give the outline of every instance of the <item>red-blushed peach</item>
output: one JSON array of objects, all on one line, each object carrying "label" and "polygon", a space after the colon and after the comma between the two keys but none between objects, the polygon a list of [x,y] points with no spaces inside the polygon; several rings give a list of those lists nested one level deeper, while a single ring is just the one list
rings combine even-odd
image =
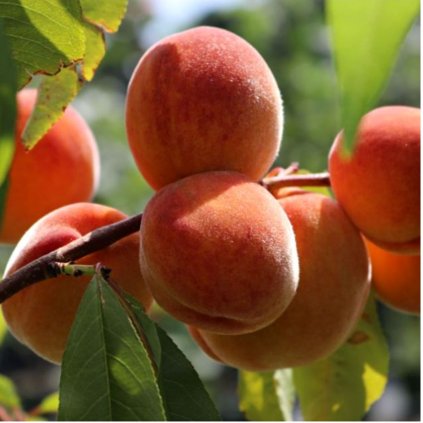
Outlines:
[{"label": "red-blushed peach", "polygon": [[155,44],[143,55],[134,71],[128,87],[126,107],[126,125],[129,144],[138,167],[145,178],[154,189],[158,189],[183,177],[200,172],[218,170],[232,170],[242,172],[257,181],[264,175],[277,156],[282,136],[283,119],[281,95],[271,71],[265,61],[253,47],[240,37],[226,30],[210,27],[197,27],[167,37]]},{"label": "red-blushed peach", "polygon": [[7,193],[3,220],[0,224],[0,242],[9,243],[16,243],[26,230],[37,220],[52,210],[70,203],[89,201],[93,196],[98,182],[100,165],[97,146],[91,130],[81,116],[70,105],[66,110],[63,116],[43,137],[33,149],[27,151],[22,144],[21,135],[35,104],[36,98],[36,89],[24,89],[17,94],[17,115],[15,145],[15,150],[10,171],[9,187]]},{"label": "red-blushed peach", "polygon": [[[56,363],[60,363],[74,318],[85,289],[90,280],[88,276],[76,277],[61,276],[37,283],[22,290],[3,303],[2,308],[7,325],[15,337],[45,359]],[[6,267],[5,276],[9,275],[29,262],[74,240],[99,227],[119,221],[127,217],[122,212],[106,206],[90,203],[77,203],[57,209],[48,214],[35,223],[20,240],[12,254]],[[152,302],[152,297],[142,278],[138,264],[139,246],[139,234],[135,233],[120,240],[106,248],[91,254],[77,261],[78,264],[92,264],[101,263],[112,270],[111,278],[126,291],[138,299],[147,310]]]},{"label": "red-blushed peach", "polygon": [[399,252],[419,254],[420,248],[420,109],[406,106],[387,106],[373,110],[364,116],[359,127],[356,146],[350,158],[343,158],[343,132],[337,135],[329,155],[329,169],[332,188],[337,199],[355,224],[366,237],[383,248]]},{"label": "red-blushed peach", "polygon": [[293,226],[296,238],[300,267],[300,279],[297,292],[289,306],[278,319],[268,326],[255,332],[241,335],[221,335],[190,326],[190,332],[205,352],[225,363],[238,368],[256,371],[263,371],[305,365],[329,355],[339,347],[349,336],[364,307],[370,287],[370,268],[367,253],[360,234],[336,201],[320,194],[303,192],[303,194],[289,195],[279,200]]},{"label": "red-blushed peach", "polygon": [[407,313],[420,314],[420,255],[410,255],[398,254],[383,249],[367,240],[365,240],[369,253],[372,266],[372,285],[379,299],[386,304],[396,309]]},{"label": "red-blushed peach", "polygon": [[277,318],[292,300],[298,284],[298,259],[293,231],[284,211],[268,191],[242,174],[235,172],[215,171],[189,176],[165,187],[156,194],[147,205],[142,219],[140,261],[142,274],[158,304],[176,318],[186,323],[221,333],[245,333],[266,326]]}]

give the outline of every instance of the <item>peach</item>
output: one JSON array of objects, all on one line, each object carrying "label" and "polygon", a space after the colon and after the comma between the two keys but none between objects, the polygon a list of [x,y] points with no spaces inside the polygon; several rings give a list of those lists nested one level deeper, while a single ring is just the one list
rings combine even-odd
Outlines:
[{"label": "peach", "polygon": [[128,87],[126,107],[126,125],[129,144],[139,170],[154,189],[158,189],[183,177],[200,172],[216,170],[231,170],[240,172],[257,181],[264,175],[277,156],[281,140],[283,120],[281,96],[271,70],[257,51],[243,39],[226,30],[210,27],[198,27],[166,37],[151,47],[142,57],[134,71]]},{"label": "peach", "polygon": [[158,192],[147,205],[141,225],[141,246],[140,261],[142,274],[158,304],[176,318],[186,323],[221,333],[243,333],[255,330],[269,324],[279,316],[292,300],[298,283],[298,259],[293,231],[285,213],[267,190],[240,173],[227,171],[215,171],[202,173],[184,178],[167,186]]},{"label": "peach", "polygon": [[26,151],[21,141],[21,135],[35,104],[36,98],[36,89],[24,89],[17,94],[17,118],[14,156],[11,164],[9,184],[2,224],[0,221],[0,242],[9,243],[16,243],[26,230],[36,221],[49,212],[64,205],[72,203],[91,200],[93,196],[99,177],[99,156],[96,143],[91,131],[84,120],[73,108],[69,106],[62,117],[37,144],[33,149]]},{"label": "peach", "polygon": [[347,339],[362,311],[368,295],[370,284],[370,268],[367,254],[361,235],[338,204],[333,200],[320,194],[304,192],[295,196],[290,189],[290,195],[279,200],[293,226],[296,238],[300,267],[300,279],[297,292],[291,303],[278,319],[263,329],[243,335],[222,335],[190,326],[191,333],[205,352],[225,363],[238,368],[255,371],[263,371],[305,365],[329,355],[334,351]]},{"label": "peach", "polygon": [[[85,289],[91,278],[86,276],[76,278],[60,276],[27,287],[3,303],[3,313],[9,328],[16,338],[44,358],[55,363],[60,363],[74,318]],[[24,235],[13,252],[6,267],[5,277],[31,261],[76,239],[97,228],[123,219],[127,216],[116,209],[91,203],[77,203],[54,210],[36,222]],[[132,234],[105,248],[76,261],[80,264],[93,264],[100,263],[112,269],[111,276],[116,283],[136,298],[148,309],[152,302],[152,297],[143,280],[138,266],[139,242],[139,234]]]},{"label": "peach", "polygon": [[407,313],[420,314],[420,255],[411,255],[397,254],[383,249],[365,239],[369,254],[372,266],[372,285],[379,299],[386,304],[396,309]]},{"label": "peach", "polygon": [[359,127],[356,146],[350,158],[343,158],[343,136],[342,131],[336,138],[329,154],[329,169],[332,188],[337,199],[355,224],[368,239],[384,248],[394,251],[419,254],[420,248],[420,109],[403,106],[386,106],[374,110],[363,117]]}]

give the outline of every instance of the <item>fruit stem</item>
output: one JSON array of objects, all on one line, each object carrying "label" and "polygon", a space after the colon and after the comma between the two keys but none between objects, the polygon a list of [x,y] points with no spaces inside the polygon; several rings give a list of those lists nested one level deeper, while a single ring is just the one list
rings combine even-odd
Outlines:
[{"label": "fruit stem", "polygon": [[40,257],[24,266],[2,280],[0,284],[0,304],[21,290],[37,282],[57,276],[57,263],[68,264],[96,251],[100,250],[129,235],[139,230],[142,217],[142,213],[109,225],[101,227],[79,238],[60,248]]},{"label": "fruit stem", "polygon": [[330,180],[328,172],[321,172],[323,173],[309,174],[287,174],[283,173],[273,176],[266,177],[259,183],[266,188],[278,189],[279,188],[290,187],[297,186],[295,187],[304,186],[330,186]]}]

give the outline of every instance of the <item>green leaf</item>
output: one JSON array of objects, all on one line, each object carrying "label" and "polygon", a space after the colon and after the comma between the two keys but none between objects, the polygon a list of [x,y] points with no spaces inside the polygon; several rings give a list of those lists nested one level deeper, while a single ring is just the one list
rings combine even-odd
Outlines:
[{"label": "green leaf", "polygon": [[345,135],[345,144],[347,151],[351,151],[354,142],[357,126],[362,116],[375,106],[388,79],[402,41],[419,13],[419,0],[356,0],[352,1],[336,0],[327,0],[326,8],[327,18],[331,31],[333,50],[337,73],[341,99],[342,119]]},{"label": "green leaf", "polygon": [[387,380],[389,355],[388,348],[378,320],[374,298],[371,297],[362,316],[352,334],[342,347],[329,357],[307,366],[293,369],[295,387],[299,396],[301,410],[305,420],[347,421],[361,420],[366,412],[374,402],[380,398],[383,393]]},{"label": "green leaf", "polygon": [[239,375],[238,392],[240,400],[240,409],[245,415],[248,420],[255,421],[271,421],[292,420],[292,412],[294,397],[291,378],[288,370],[279,370],[275,372],[258,372],[240,371]]},{"label": "green leaf", "polygon": [[279,401],[279,405],[282,411],[283,415],[287,421],[293,421],[293,412],[295,397],[295,391],[293,383],[292,369],[281,369],[274,372],[274,379],[276,383],[276,393],[278,397]]},{"label": "green leaf", "polygon": [[141,325],[153,352],[158,370],[158,383],[166,412],[167,420],[174,421],[214,421],[221,420],[217,410],[194,368],[184,355],[174,343],[160,327],[152,322],[145,314],[137,301],[129,296],[125,296],[135,313],[138,324]]},{"label": "green leaf", "polygon": [[16,100],[17,82],[16,69],[9,41],[5,34],[4,20],[0,18],[0,116],[0,227],[6,199],[8,183],[7,175],[12,161],[15,143],[14,138],[16,115]]},{"label": "green leaf", "polygon": [[25,146],[29,149],[33,147],[61,116],[64,110],[71,100],[75,97],[82,85],[73,67],[66,68],[54,76],[44,77],[38,89],[37,101],[34,110],[29,119],[22,135],[22,139]]},{"label": "green leaf", "polygon": [[48,414],[52,414],[57,413],[59,405],[59,394],[58,392],[54,392],[43,399],[41,403],[34,409],[31,411],[30,415],[33,416],[38,416]]},{"label": "green leaf", "polygon": [[53,75],[63,68],[83,59],[85,48],[85,42],[82,17],[79,2],[68,0],[10,0],[4,3],[0,9],[0,17],[4,18],[6,33],[11,43],[13,55],[17,64],[18,78],[18,86],[21,87],[27,83],[33,74],[39,73]]},{"label": "green leaf", "polygon": [[90,81],[93,78],[99,64],[103,58],[106,51],[104,34],[102,30],[94,26],[87,23],[85,26],[86,46],[86,50],[84,60],[81,71],[83,77],[86,81]]},{"label": "green leaf", "polygon": [[164,420],[165,416],[162,402],[152,366],[147,353],[123,305],[105,281],[96,275],[89,285],[81,303],[69,337],[67,348],[63,357],[60,391],[59,420],[101,420],[105,421],[116,420]]},{"label": "green leaf", "polygon": [[20,408],[21,406],[20,399],[17,393],[14,385],[12,381],[4,375],[0,375],[0,406],[4,407],[10,410]]},{"label": "green leaf", "polygon": [[7,326],[2,312],[0,308],[0,345],[1,345],[7,333]]},{"label": "green leaf", "polygon": [[97,0],[80,0],[85,19],[94,24],[103,28],[108,32],[115,32],[117,31],[126,12],[127,4],[127,0],[115,0],[112,2],[100,2]]}]

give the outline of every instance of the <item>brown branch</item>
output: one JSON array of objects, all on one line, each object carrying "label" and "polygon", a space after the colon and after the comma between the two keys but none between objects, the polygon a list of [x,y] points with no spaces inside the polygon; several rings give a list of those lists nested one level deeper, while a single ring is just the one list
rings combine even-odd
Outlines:
[{"label": "brown branch", "polygon": [[272,176],[264,178],[260,183],[266,188],[270,188],[275,189],[287,187],[316,186],[330,186],[330,180],[328,171],[323,173],[309,174],[287,174],[289,175],[283,173],[276,176]]},{"label": "brown branch", "polygon": [[79,238],[60,248],[40,257],[17,270],[17,271],[2,280],[0,284],[0,304],[13,295],[26,287],[43,280],[53,277],[57,275],[57,268],[54,263],[60,262],[61,263],[72,262],[78,259],[110,245],[124,237],[129,235],[139,230],[142,217],[142,213],[107,226],[101,227]]}]

